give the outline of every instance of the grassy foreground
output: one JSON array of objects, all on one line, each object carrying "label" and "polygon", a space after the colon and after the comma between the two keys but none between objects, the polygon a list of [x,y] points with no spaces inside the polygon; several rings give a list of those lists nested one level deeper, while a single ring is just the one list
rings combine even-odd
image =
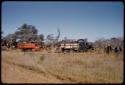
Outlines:
[{"label": "grassy foreground", "polygon": [[[40,74],[44,73],[46,75],[50,75],[62,81],[62,83],[122,83],[123,81],[123,53],[118,54],[120,55],[112,54],[108,54],[110,55],[105,54],[102,52],[95,52],[77,53],[53,53],[55,52],[49,53],[45,51],[35,52],[29,52],[25,53],[17,50],[12,50],[14,51],[2,51],[2,62],[7,62],[11,64],[14,64],[18,66],[21,66],[39,73]],[[3,73],[2,78],[3,79],[1,80],[6,80]],[[49,83],[51,83],[50,81]],[[6,81],[3,81],[4,82]]]}]

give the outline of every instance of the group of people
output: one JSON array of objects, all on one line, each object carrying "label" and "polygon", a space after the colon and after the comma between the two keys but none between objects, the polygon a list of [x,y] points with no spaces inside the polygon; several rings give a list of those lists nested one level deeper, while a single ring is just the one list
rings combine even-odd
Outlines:
[{"label": "group of people", "polygon": [[122,50],[123,49],[119,46],[112,47],[111,45],[106,45],[108,46],[104,47],[104,52],[108,54],[112,52],[117,53],[121,52]]}]

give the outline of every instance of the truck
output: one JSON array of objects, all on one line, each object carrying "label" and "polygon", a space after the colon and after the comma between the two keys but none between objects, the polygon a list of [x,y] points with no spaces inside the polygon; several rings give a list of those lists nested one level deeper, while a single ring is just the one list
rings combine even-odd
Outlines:
[{"label": "truck", "polygon": [[77,41],[71,42],[65,42],[60,44],[60,48],[61,52],[66,52],[64,51],[69,52],[87,52],[89,49],[94,50],[93,46],[90,44],[88,43],[90,42],[88,42],[83,39],[78,39]]},{"label": "truck", "polygon": [[40,49],[40,47],[35,43],[30,43],[22,42],[24,43],[19,43],[17,46],[17,48],[22,50],[23,51],[39,51]]},{"label": "truck", "polygon": [[60,46],[62,52],[67,51],[78,51],[78,47],[79,47],[78,43],[62,43]]}]

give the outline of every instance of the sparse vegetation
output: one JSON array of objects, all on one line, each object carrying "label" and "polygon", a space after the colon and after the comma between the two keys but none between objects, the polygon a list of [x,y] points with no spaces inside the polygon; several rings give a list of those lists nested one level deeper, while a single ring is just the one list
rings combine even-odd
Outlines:
[{"label": "sparse vegetation", "polygon": [[61,2],[35,2],[29,1],[31,2],[23,2],[19,3],[11,2],[6,2],[2,3],[2,14],[1,51],[2,55],[1,56],[1,62],[2,82],[5,83],[79,83],[99,83],[104,83],[108,84],[119,83],[123,83],[123,78],[124,71],[123,64],[124,66],[123,55],[124,50],[123,24],[123,14],[124,5],[118,2],[114,3],[114,1],[109,3],[107,2],[90,2],[92,3],[86,2],[65,2],[67,3]]},{"label": "sparse vegetation", "polygon": [[[28,52],[24,54],[23,52],[17,51],[3,51],[2,54],[2,62],[6,62],[5,61],[11,65],[12,64],[14,64],[18,66],[22,66],[26,68],[24,69],[29,69],[39,73],[40,76],[42,74],[51,76],[50,75],[61,82],[72,83],[122,83],[123,81],[123,55],[122,53],[117,56],[114,55],[116,54],[111,54],[109,55],[96,52],[77,53],[46,53],[42,51],[42,52],[28,53]],[[2,80],[7,80],[4,73],[4,70],[2,67]],[[20,75],[17,75],[14,77],[18,76]],[[2,81],[4,82],[6,81]],[[51,83],[50,81],[49,83]]]}]

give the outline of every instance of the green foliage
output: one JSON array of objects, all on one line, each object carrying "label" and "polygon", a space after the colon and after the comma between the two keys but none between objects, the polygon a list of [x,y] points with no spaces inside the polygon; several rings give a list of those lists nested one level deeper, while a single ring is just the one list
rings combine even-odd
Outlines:
[{"label": "green foliage", "polygon": [[13,43],[16,42],[37,42],[40,46],[42,42],[43,44],[44,36],[43,34],[38,35],[38,31],[36,27],[32,25],[23,24],[21,27],[17,28],[17,31],[16,32],[12,34],[8,34],[8,35],[4,37],[4,41],[8,41],[6,42],[10,44],[11,47]]}]

